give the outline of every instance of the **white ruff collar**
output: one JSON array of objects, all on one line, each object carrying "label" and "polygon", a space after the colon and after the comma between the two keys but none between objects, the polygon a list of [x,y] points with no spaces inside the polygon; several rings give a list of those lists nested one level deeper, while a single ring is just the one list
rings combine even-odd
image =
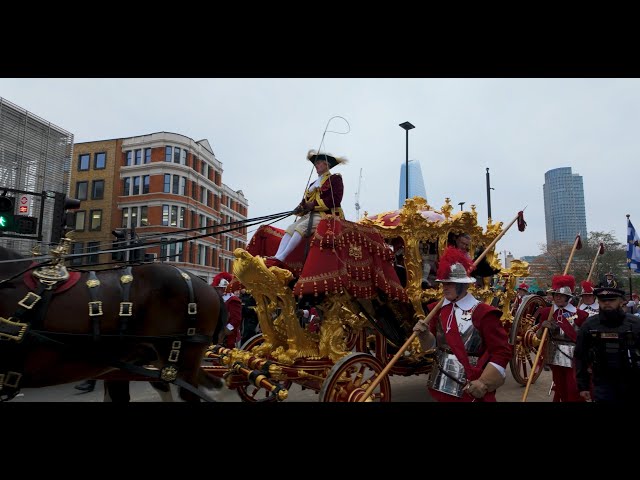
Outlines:
[{"label": "white ruff collar", "polygon": [[[576,313],[577,309],[576,308],[573,304],[569,303],[563,308],[563,309],[571,313]],[[558,309],[557,305],[553,304],[554,310],[552,311],[556,312]]]},{"label": "white ruff collar", "polygon": [[465,311],[471,310],[471,309],[480,302],[468,292],[467,295],[458,301],[454,302],[448,301],[450,300],[445,299],[443,303],[443,307],[451,303],[455,303],[457,307],[458,307]]}]

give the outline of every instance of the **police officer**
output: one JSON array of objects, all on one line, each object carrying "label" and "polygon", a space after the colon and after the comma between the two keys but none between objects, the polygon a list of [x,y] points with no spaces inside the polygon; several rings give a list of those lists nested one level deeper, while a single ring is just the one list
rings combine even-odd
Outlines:
[{"label": "police officer", "polygon": [[[577,383],[581,397],[588,401],[603,402],[631,402],[640,400],[640,319],[621,310],[625,291],[615,288],[603,287],[594,290],[600,306],[599,314],[588,318],[579,330],[575,352]],[[589,390],[593,384],[593,393]]]}]

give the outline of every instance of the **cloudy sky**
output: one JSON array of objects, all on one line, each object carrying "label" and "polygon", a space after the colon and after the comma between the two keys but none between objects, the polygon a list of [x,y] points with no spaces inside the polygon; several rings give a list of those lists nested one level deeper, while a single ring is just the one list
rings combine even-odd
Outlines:
[{"label": "cloudy sky", "polygon": [[[640,208],[633,176],[640,151],[640,79],[474,79],[314,78],[172,79],[0,79],[0,96],[74,134],[76,142],[126,137],[164,131],[179,133],[198,141],[206,137],[224,168],[223,183],[243,191],[249,202],[249,218],[294,209],[313,170],[305,155],[310,148],[318,149],[330,118],[340,116],[330,122],[329,129],[324,138],[323,150],[348,158],[350,164],[333,169],[343,175],[345,187],[343,206],[347,219],[356,220],[355,200],[361,171],[360,214],[392,210],[398,207],[400,167],[406,160],[406,136],[399,124],[408,120],[417,127],[409,132],[409,158],[420,161],[429,203],[438,209],[449,196],[453,204],[477,205],[478,218],[484,225],[487,219],[486,168],[490,169],[492,191],[491,204],[493,220],[508,223],[526,205],[527,230],[521,234],[514,225],[497,246],[500,251],[509,251],[516,257],[538,254],[546,241],[542,184],[546,170],[567,166],[583,177],[588,231],[612,232],[620,242],[626,239],[626,213],[640,226]],[[284,228],[292,217],[275,225]]]}]

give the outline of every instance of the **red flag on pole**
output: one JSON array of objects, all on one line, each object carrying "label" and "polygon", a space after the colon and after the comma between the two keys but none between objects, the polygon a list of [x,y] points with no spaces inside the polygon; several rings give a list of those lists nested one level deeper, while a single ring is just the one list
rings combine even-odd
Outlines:
[{"label": "red flag on pole", "polygon": [[517,220],[518,230],[521,232],[525,231],[526,226],[527,224],[524,219],[523,215],[523,211],[519,211],[518,214]]}]

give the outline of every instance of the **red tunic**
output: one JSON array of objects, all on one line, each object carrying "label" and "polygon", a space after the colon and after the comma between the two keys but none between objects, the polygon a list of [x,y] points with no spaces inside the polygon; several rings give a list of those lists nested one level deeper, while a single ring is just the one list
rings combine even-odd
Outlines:
[{"label": "red tunic", "polygon": [[[439,313],[433,317],[430,323],[430,332],[437,336],[437,322],[439,322],[448,344],[455,356],[463,365],[465,369],[467,380],[474,380],[479,378],[487,364],[491,362],[506,368],[512,356],[512,347],[509,343],[507,334],[500,320],[502,313],[499,309],[481,302],[476,306],[471,318],[473,326],[477,329],[482,339],[482,343],[480,351],[472,353],[480,355],[477,366],[471,366],[456,321],[452,322],[450,331],[446,334],[446,322],[453,307],[453,303],[448,304],[441,309]],[[435,400],[453,402],[492,401],[496,401],[494,392],[488,393],[481,399],[477,399],[467,394],[460,398],[430,389],[430,393]],[[429,312],[435,305],[436,301],[428,305]]]},{"label": "red tunic", "polygon": [[[552,373],[554,395],[553,402],[580,402],[584,401],[579,394],[576,380],[575,367],[574,361],[571,368],[557,365],[549,365]],[[587,312],[583,310],[576,309],[576,317],[572,326],[564,315],[565,309],[558,309],[554,313],[551,319],[556,321],[565,335],[564,341],[570,341],[575,343],[577,338],[577,331],[589,316]],[[539,312],[539,323],[532,328],[536,332],[541,326],[542,322],[549,318],[549,314],[554,306],[542,308]],[[547,341],[549,341],[549,332],[547,335]]]},{"label": "red tunic", "polygon": [[[225,306],[228,312],[228,318],[227,323],[232,325],[233,329],[230,334],[224,336],[223,343],[225,347],[230,348],[236,347],[236,343],[241,339],[241,333],[240,328],[242,320],[242,303],[239,297],[235,295],[231,295],[225,302]],[[225,331],[223,327],[223,335]]]},{"label": "red tunic", "polygon": [[319,186],[319,199],[316,198],[315,192],[309,192],[308,188],[302,202],[303,204],[312,199],[314,211],[324,213],[333,213],[338,215],[343,218],[341,207],[341,202],[343,195],[343,181],[340,174],[332,174]]}]

